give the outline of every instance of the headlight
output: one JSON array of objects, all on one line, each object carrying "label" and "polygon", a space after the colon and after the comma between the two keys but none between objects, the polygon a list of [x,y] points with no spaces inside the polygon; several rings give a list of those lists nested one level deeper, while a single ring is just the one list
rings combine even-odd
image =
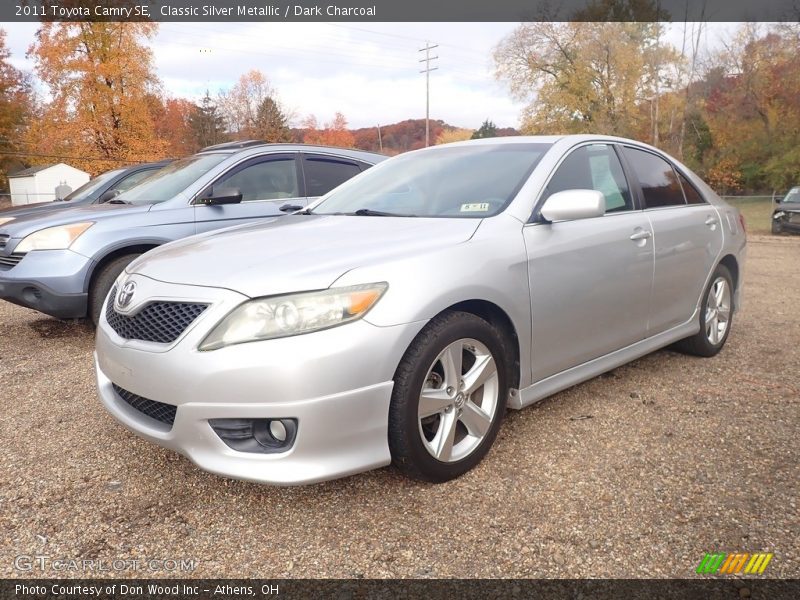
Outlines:
[{"label": "headlight", "polygon": [[12,221],[16,218],[13,217],[8,217],[4,218],[0,218],[0,226]]},{"label": "headlight", "polygon": [[199,349],[206,351],[241,343],[292,336],[334,327],[356,320],[364,316],[388,288],[388,284],[383,282],[251,300],[237,307],[218,324],[200,345]]},{"label": "headlight", "polygon": [[91,226],[94,222],[85,222],[48,228],[37,231],[25,237],[15,249],[14,253],[26,253],[35,250],[51,250],[66,249]]},{"label": "headlight", "polygon": [[784,216],[786,214],[782,211],[778,211],[774,213],[773,216],[774,219],[778,219]]}]

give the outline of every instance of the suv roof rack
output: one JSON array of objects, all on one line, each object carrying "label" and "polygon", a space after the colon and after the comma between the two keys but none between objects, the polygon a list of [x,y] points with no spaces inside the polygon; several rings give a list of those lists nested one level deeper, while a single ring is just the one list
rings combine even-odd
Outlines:
[{"label": "suv roof rack", "polygon": [[227,142],[209,146],[201,149],[200,152],[215,150],[229,150],[240,149],[260,145],[268,143],[262,140],[246,140],[244,141],[239,141]]}]

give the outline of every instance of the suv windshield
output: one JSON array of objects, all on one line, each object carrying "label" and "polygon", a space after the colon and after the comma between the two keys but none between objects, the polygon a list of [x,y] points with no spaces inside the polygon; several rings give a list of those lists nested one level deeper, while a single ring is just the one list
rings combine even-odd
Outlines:
[{"label": "suv windshield", "polygon": [[110,180],[125,171],[125,169],[118,169],[106,172],[99,175],[78,188],[66,196],[63,200],[66,201],[83,201],[90,197],[96,190],[104,185]]},{"label": "suv windshield", "polygon": [[800,188],[795,187],[791,189],[783,199],[782,202],[795,203],[800,203]]},{"label": "suv windshield", "polygon": [[167,201],[174,197],[215,166],[231,155],[226,153],[196,155],[175,161],[156,172],[138,185],[116,197],[114,201],[121,201],[132,204],[153,204]]},{"label": "suv windshield", "polygon": [[428,151],[402,155],[372,168],[332,191],[311,211],[315,214],[344,214],[370,216],[399,216],[481,218],[493,216],[502,211],[517,193],[550,145],[542,144],[511,143],[444,147]]}]

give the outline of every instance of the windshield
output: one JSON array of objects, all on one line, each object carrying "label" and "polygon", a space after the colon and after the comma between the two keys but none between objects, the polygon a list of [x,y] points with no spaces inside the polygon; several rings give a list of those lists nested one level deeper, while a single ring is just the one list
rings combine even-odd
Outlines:
[{"label": "windshield", "polygon": [[550,144],[512,144],[453,146],[399,156],[374,167],[332,191],[310,211],[316,214],[353,214],[357,215],[480,218],[496,215],[504,209],[520,189],[542,156],[549,148]]},{"label": "windshield", "polygon": [[800,203],[800,188],[792,188],[783,199],[783,202],[792,203]]},{"label": "windshield", "polygon": [[124,169],[115,169],[101,174],[78,188],[66,196],[63,200],[73,202],[87,200],[100,188],[112,179],[126,170]]},{"label": "windshield", "polygon": [[114,200],[134,204],[153,204],[167,201],[176,196],[203,175],[231,155],[223,153],[197,155],[175,161],[166,166],[149,177],[138,185],[116,197]]}]

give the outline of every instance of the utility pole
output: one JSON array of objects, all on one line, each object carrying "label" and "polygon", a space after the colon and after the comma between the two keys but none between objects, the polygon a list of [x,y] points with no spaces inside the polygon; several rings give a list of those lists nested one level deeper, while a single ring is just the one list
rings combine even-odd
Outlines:
[{"label": "utility pole", "polygon": [[437,56],[431,56],[430,51],[438,47],[438,44],[431,46],[429,42],[426,42],[426,46],[418,51],[421,52],[425,52],[425,58],[420,60],[419,63],[426,62],[426,68],[420,72],[426,74],[426,108],[425,131],[425,143],[426,147],[429,146],[429,119],[430,97],[430,72],[438,69],[438,67],[431,67],[431,61],[440,58]]},{"label": "utility pole", "polygon": [[383,153],[382,137],[381,133],[380,124],[377,124],[377,130],[379,142],[380,152]]}]

